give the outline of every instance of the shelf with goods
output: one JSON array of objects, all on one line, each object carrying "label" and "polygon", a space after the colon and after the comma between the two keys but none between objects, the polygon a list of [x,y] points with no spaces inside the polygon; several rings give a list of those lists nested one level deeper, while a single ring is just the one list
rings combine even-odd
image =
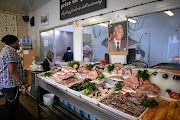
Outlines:
[{"label": "shelf with goods", "polygon": [[24,36],[24,39],[20,39],[20,49],[24,50],[28,50],[32,49],[32,44],[31,37],[29,36]]}]

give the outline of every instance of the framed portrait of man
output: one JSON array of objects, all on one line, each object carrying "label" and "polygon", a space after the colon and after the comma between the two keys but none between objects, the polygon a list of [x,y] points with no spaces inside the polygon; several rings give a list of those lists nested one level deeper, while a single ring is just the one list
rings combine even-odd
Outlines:
[{"label": "framed portrait of man", "polygon": [[110,55],[118,55],[116,54],[124,55],[128,55],[128,21],[121,21],[123,22],[111,23],[113,24],[108,24],[108,51]]}]

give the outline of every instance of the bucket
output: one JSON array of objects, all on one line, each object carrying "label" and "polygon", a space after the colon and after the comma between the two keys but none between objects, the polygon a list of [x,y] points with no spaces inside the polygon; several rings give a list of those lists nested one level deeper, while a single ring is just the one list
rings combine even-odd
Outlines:
[{"label": "bucket", "polygon": [[52,93],[46,93],[48,94],[44,94],[43,97],[43,101],[44,105],[52,105],[54,101],[54,94]]}]

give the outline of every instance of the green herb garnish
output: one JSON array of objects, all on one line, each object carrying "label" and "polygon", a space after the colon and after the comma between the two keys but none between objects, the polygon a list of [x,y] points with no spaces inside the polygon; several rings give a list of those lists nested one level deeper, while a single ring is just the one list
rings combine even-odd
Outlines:
[{"label": "green herb garnish", "polygon": [[87,83],[83,83],[83,88],[87,88],[86,89],[84,92],[85,95],[87,95],[91,93],[91,91],[95,91],[96,89],[95,83],[85,82]]},{"label": "green herb garnish", "polygon": [[48,76],[48,77],[52,75],[52,73],[50,72],[46,72],[45,74],[44,72],[44,77]]},{"label": "green herb garnish", "polygon": [[157,101],[154,99],[147,99],[145,98],[142,102],[141,104],[146,107],[151,107],[151,108],[158,105]]},{"label": "green herb garnish", "polygon": [[142,78],[144,82],[144,80],[149,80],[149,76],[151,75],[149,75],[147,70],[141,71],[142,70],[138,70],[138,78]]},{"label": "green herb garnish", "polygon": [[99,79],[103,79],[104,77],[103,73],[99,73],[98,76]]},{"label": "green herb garnish", "polygon": [[92,70],[90,69],[94,67],[93,66],[92,64],[87,64],[86,67],[88,70]]},{"label": "green herb garnish", "polygon": [[86,89],[84,92],[85,95],[88,95],[92,92],[90,90]]},{"label": "green herb garnish", "polygon": [[85,82],[87,83],[83,83],[83,87],[90,90],[94,90],[92,91],[96,90],[96,88],[95,83]]},{"label": "green herb garnish", "polygon": [[112,65],[108,65],[107,69],[108,67],[108,72],[109,72],[113,71],[115,66],[114,65],[113,63]]},{"label": "green herb garnish", "polygon": [[79,62],[73,61],[75,62],[70,63],[69,66],[72,67],[75,65],[73,64],[77,64],[79,67]]},{"label": "green herb garnish", "polygon": [[115,89],[115,91],[123,89],[122,88],[122,82],[120,81],[116,84]]}]

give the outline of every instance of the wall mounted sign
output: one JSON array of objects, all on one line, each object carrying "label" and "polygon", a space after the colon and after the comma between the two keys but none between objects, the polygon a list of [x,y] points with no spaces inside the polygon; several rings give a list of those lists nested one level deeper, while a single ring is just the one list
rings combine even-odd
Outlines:
[{"label": "wall mounted sign", "polygon": [[48,47],[48,40],[44,40],[44,47]]},{"label": "wall mounted sign", "polygon": [[60,0],[60,20],[63,20],[73,17],[87,13],[91,12],[105,8],[106,8],[106,0]]},{"label": "wall mounted sign", "polygon": [[[9,34],[17,36],[17,27],[16,16],[15,15],[11,15],[2,13],[0,13],[0,40],[1,40],[3,36],[4,38],[4,36]],[[5,44],[1,42],[0,43],[0,51],[4,46]]]},{"label": "wall mounted sign", "polygon": [[75,21],[75,26],[76,28],[79,27],[79,21]]}]

